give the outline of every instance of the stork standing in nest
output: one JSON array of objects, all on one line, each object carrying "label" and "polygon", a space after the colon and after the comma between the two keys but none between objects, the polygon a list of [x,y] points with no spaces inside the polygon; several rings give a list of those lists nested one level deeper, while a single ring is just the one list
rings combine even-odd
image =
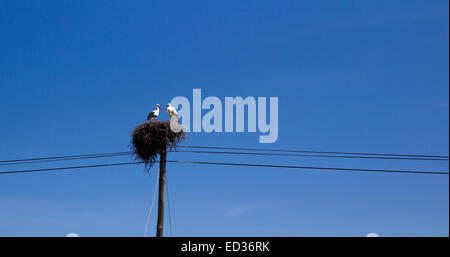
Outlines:
[{"label": "stork standing in nest", "polygon": [[161,109],[160,105],[158,104],[156,104],[156,106],[157,108],[148,114],[147,119],[148,120],[150,121],[157,118],[159,116],[159,112]]},{"label": "stork standing in nest", "polygon": [[175,122],[179,122],[179,117],[176,109],[169,103],[168,103],[165,109],[166,109],[166,110],[168,114],[171,119],[177,121]]}]

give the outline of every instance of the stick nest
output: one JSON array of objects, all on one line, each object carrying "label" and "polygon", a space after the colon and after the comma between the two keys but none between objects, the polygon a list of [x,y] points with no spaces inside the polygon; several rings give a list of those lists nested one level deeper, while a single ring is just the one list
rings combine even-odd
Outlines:
[{"label": "stick nest", "polygon": [[145,122],[135,128],[132,133],[132,137],[131,148],[135,156],[135,159],[143,161],[148,171],[152,167],[156,160],[158,155],[164,151],[171,150],[187,136],[183,129],[178,129],[174,126],[181,126],[180,124],[168,121],[158,121],[153,121]]}]

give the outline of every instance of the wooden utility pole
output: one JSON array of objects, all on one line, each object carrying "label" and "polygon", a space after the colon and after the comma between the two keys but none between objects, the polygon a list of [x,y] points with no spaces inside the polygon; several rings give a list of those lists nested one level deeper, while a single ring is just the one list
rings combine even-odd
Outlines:
[{"label": "wooden utility pole", "polygon": [[156,237],[162,237],[163,235],[164,214],[165,192],[166,170],[166,155],[167,153],[165,149],[164,151],[160,153],[160,159],[159,190],[158,211],[157,226],[156,233]]}]

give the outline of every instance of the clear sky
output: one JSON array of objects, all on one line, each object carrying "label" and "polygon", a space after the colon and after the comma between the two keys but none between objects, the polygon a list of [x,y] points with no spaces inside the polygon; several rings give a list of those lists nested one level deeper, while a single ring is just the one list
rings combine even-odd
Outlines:
[{"label": "clear sky", "polygon": [[[204,97],[249,96],[279,97],[279,138],[275,144],[258,144],[259,133],[191,133],[184,144],[316,150],[424,154],[449,154],[449,1],[109,1],[1,1],[0,9],[0,160],[59,155],[127,151],[132,129],[144,120],[156,103],[164,105],[177,95],[192,99],[192,88],[201,88]],[[449,236],[449,177],[445,175],[393,174],[273,169],[265,168],[202,166],[170,163],[167,168],[174,236],[363,236],[372,232],[384,236]],[[157,168],[147,175],[141,165],[0,176],[0,236],[63,236],[71,232],[86,236],[142,236],[155,182]],[[448,162],[276,157],[278,158],[169,153],[168,160],[221,161],[333,167],[448,171]],[[1,166],[0,171],[22,169],[130,161],[131,156],[111,159],[32,165]],[[150,219],[150,235],[155,235],[156,211]],[[169,235],[168,222],[164,234]]]}]

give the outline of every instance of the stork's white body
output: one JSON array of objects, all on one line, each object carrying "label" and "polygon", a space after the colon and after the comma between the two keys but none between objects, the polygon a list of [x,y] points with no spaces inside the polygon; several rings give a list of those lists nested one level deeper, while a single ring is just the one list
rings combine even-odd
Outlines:
[{"label": "stork's white body", "polygon": [[177,111],[173,106],[172,107],[170,103],[168,105],[167,103],[166,110],[168,114],[171,119],[176,121],[179,122],[179,119]]}]

